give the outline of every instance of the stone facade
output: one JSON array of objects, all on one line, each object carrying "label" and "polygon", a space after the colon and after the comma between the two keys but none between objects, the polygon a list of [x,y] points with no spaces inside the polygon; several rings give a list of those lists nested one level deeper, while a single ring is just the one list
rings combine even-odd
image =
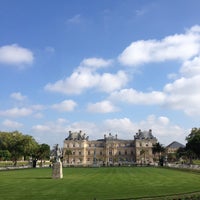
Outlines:
[{"label": "stone facade", "polygon": [[113,136],[110,132],[109,135],[104,135],[104,139],[93,140],[89,140],[89,137],[84,133],[82,131],[78,132],[73,132],[69,131],[69,136],[64,140],[63,155],[63,165],[75,165],[90,166],[95,165],[99,166],[107,165],[105,166],[112,165],[120,165],[137,163],[141,164],[142,163],[148,164],[153,162],[152,147],[158,140],[152,135],[152,130],[147,131],[143,131],[139,130],[136,134],[132,140],[128,140],[118,139],[117,135]]}]

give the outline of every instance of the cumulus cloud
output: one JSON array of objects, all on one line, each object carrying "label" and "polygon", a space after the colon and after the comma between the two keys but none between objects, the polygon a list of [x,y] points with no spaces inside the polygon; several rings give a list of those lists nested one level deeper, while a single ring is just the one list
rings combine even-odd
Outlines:
[{"label": "cumulus cloud", "polygon": [[185,77],[190,77],[195,76],[199,74],[200,74],[200,58],[199,56],[197,57],[193,58],[195,59],[185,61],[182,66],[180,70],[181,75],[183,75]]},{"label": "cumulus cloud", "polygon": [[29,108],[20,108],[16,107],[11,109],[10,109],[2,111],[1,109],[0,114],[0,116],[11,117],[23,117],[31,115],[33,112],[33,110]]},{"label": "cumulus cloud", "polygon": [[152,62],[161,62],[169,60],[186,60],[198,55],[198,54],[200,50],[200,26],[195,26],[188,30],[187,30],[185,34],[177,34],[163,38],[162,40],[142,40],[131,43],[121,54],[119,57],[119,60],[123,65],[134,66]]},{"label": "cumulus cloud", "polygon": [[141,121],[134,121],[128,118],[120,118],[108,119],[104,121],[103,122],[103,126],[106,131],[115,134],[117,134],[119,139],[120,138],[133,139],[133,137],[138,130],[139,129],[149,131],[147,130],[152,129],[154,137],[155,136],[162,143],[166,145],[172,142],[171,139],[179,141],[183,143],[185,142],[184,140],[187,134],[186,135],[186,130],[177,125],[172,123],[169,118],[165,116],[161,116],[149,115],[147,118]]},{"label": "cumulus cloud", "polygon": [[110,101],[100,101],[102,102],[92,103],[94,104],[90,103],[87,108],[87,109],[89,112],[98,113],[107,113],[114,112],[118,111],[118,107],[117,109]]},{"label": "cumulus cloud", "polygon": [[61,102],[62,103],[52,105],[52,108],[58,110],[56,111],[65,112],[73,111],[77,105],[77,103],[75,101],[71,100],[65,100]]},{"label": "cumulus cloud", "polygon": [[[43,124],[37,124],[32,127],[32,131],[37,139],[40,143],[45,143],[47,137],[49,138],[48,143],[49,144],[52,146],[59,141],[62,142],[58,145],[63,146],[63,140],[68,137],[68,134],[70,130],[73,131],[78,131],[82,130],[82,131],[87,133],[90,136],[92,136],[92,133],[98,133],[96,125],[94,123],[81,121],[69,123],[69,121],[65,119],[61,118],[60,118],[55,121],[50,121]],[[55,139],[56,137],[56,141]]]},{"label": "cumulus cloud", "polygon": [[26,96],[22,95],[20,92],[17,92],[13,93],[9,96],[12,98],[19,101],[22,101],[26,99]]},{"label": "cumulus cloud", "polygon": [[139,129],[149,131],[147,130],[152,129],[154,137],[155,136],[162,143],[166,145],[170,143],[172,138],[177,141],[184,142],[183,138],[185,138],[185,133],[186,131],[177,125],[174,125],[167,117],[163,116],[157,117],[154,115],[149,115],[147,118],[141,121],[131,121],[131,119],[127,118],[123,118],[109,119],[104,121],[104,126],[111,130],[111,132],[116,133],[117,133],[119,137],[129,139],[133,139],[133,137],[138,130]]},{"label": "cumulus cloud", "polygon": [[92,122],[84,121],[79,121],[71,122],[67,120],[62,118],[58,119],[54,122],[47,122],[43,124],[38,124],[32,127],[32,131],[37,137],[39,141],[44,142],[46,137],[50,137],[50,143],[51,145],[55,144],[55,137],[57,138],[56,141],[63,141],[68,135],[68,131],[79,131],[81,130],[89,136],[89,138],[94,140],[103,138],[105,133],[106,134],[112,133],[112,135],[117,134],[119,139],[130,139],[131,141],[134,137],[139,128],[143,131],[152,129],[154,136],[163,144],[167,145],[172,142],[172,139],[184,143],[185,138],[188,134],[186,130],[177,125],[172,123],[169,118],[165,116],[161,116],[149,115],[144,120],[138,121],[131,120],[131,119],[126,117],[122,118],[118,118],[106,119],[101,121],[97,124]]},{"label": "cumulus cloud", "polygon": [[37,104],[39,105],[32,105],[28,107],[16,107],[5,110],[0,110],[0,116],[7,117],[11,117],[15,118],[22,117],[31,116],[29,115],[35,114],[37,115],[37,113],[35,113],[35,112],[43,110],[45,107],[41,105]]},{"label": "cumulus cloud", "polygon": [[142,105],[147,105],[162,104],[165,100],[165,94],[162,92],[157,91],[153,91],[148,93],[143,92],[139,92],[131,88],[129,89],[123,89],[119,91],[112,92],[109,98],[110,99],[114,101],[120,101],[129,103],[133,104]]},{"label": "cumulus cloud", "polygon": [[121,138],[123,135],[123,137],[132,139],[133,135],[132,134],[135,129],[136,132],[137,128],[136,130],[136,125],[128,118],[116,118],[112,119],[108,119],[103,122],[105,129],[109,130],[111,132],[117,133],[121,135]]},{"label": "cumulus cloud", "polygon": [[33,54],[30,50],[20,46],[16,44],[11,44],[13,45],[8,45],[0,47],[0,63],[12,65],[18,65],[31,64],[33,62],[34,58]]},{"label": "cumulus cloud", "polygon": [[15,129],[21,128],[23,125],[23,124],[16,121],[11,120],[7,119],[3,121],[2,124],[4,126],[8,128]]},{"label": "cumulus cloud", "polygon": [[166,75],[172,81],[163,85],[163,90],[159,91],[143,92],[145,91],[138,91],[132,88],[128,89],[123,88],[116,91],[112,91],[108,99],[111,101],[120,101],[132,104],[139,105],[157,105],[165,107],[176,110],[180,110],[189,115],[197,116],[200,115],[198,111],[200,108],[199,102],[200,100],[200,93],[199,89],[200,77],[200,26],[194,26],[186,30],[184,34],[177,34],[168,36],[160,40],[143,40],[135,41],[124,50],[118,58],[120,62],[124,65],[132,66],[136,66],[153,62],[161,62],[168,61],[172,60],[179,61],[181,67],[178,73],[173,73]]},{"label": "cumulus cloud", "polygon": [[183,77],[179,79],[178,79],[172,83],[167,84],[164,88],[164,92],[165,92],[167,96],[166,100],[165,105],[173,109],[177,110],[181,110],[187,114],[190,115],[196,116],[200,115],[199,111],[200,109],[200,103],[199,105],[200,99],[200,93],[199,88],[200,78],[200,74],[189,78],[185,78]]},{"label": "cumulus cloud", "polygon": [[106,67],[110,65],[112,61],[108,60],[104,60],[100,58],[88,58],[90,59],[85,59],[82,61],[80,66],[68,77],[64,79],[58,81],[54,83],[48,83],[45,87],[45,89],[49,91],[62,93],[65,94],[80,94],[87,89],[89,89],[93,88],[103,92],[111,92],[111,91],[119,89],[126,85],[128,78],[125,72],[123,71],[119,71],[115,74],[107,73],[103,73],[101,74],[97,72],[97,69]]},{"label": "cumulus cloud", "polygon": [[100,58],[87,58],[85,59],[81,62],[80,67],[85,68],[86,68],[86,67],[90,69],[94,68],[94,69],[107,67],[111,65],[113,61],[111,60],[107,60]]}]

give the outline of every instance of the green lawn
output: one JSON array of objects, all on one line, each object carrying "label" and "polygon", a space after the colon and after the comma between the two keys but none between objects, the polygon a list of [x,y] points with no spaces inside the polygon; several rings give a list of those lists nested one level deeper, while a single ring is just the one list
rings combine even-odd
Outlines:
[{"label": "green lawn", "polygon": [[183,171],[168,169],[145,167],[126,167],[117,168],[63,168],[64,175],[63,179],[56,180],[51,178],[52,169],[48,168],[38,169],[28,169],[18,170],[0,171],[0,199],[5,200],[11,199],[16,200],[24,200],[22,199],[31,200],[47,200],[45,199],[54,200],[61,200],[59,199],[68,200],[86,200],[115,199],[132,199],[142,197],[151,197],[194,192],[200,192],[200,173],[187,172]]}]

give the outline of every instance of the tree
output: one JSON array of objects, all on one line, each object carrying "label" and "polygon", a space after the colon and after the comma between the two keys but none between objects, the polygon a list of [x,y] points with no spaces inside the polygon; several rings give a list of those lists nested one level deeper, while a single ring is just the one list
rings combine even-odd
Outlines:
[{"label": "tree", "polygon": [[163,145],[158,142],[159,143],[154,144],[152,148],[152,152],[154,155],[155,157],[157,153],[158,155],[159,163],[162,167],[163,165],[164,159],[162,155],[162,153],[166,152],[165,151],[165,147],[164,149]]},{"label": "tree", "polygon": [[0,161],[4,160],[2,161],[9,160],[11,156],[11,155],[9,151],[7,150],[0,150]]},{"label": "tree", "polygon": [[7,150],[9,151],[11,155],[11,159],[15,167],[17,164],[17,160],[18,160],[23,157],[25,158],[32,155],[34,152],[38,144],[32,136],[28,135],[24,135],[21,133],[17,131],[13,131],[15,132],[0,132],[0,149],[3,150]]},{"label": "tree", "polygon": [[42,160],[41,161],[41,167],[42,165],[42,161],[46,159],[49,159],[50,157],[50,146],[48,144],[44,144],[44,143],[40,145],[39,144],[38,155],[38,159]]},{"label": "tree", "polygon": [[189,151],[189,150],[191,151],[191,155],[192,155],[192,151],[199,159],[200,157],[200,128],[192,128],[191,132],[186,138],[187,143],[186,146],[186,150]]}]

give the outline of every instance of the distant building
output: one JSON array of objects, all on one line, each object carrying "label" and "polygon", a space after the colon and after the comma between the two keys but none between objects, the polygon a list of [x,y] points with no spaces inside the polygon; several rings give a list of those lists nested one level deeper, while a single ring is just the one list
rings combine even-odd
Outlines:
[{"label": "distant building", "polygon": [[170,153],[176,153],[179,148],[183,148],[186,147],[182,144],[176,141],[173,141],[173,142],[169,144],[166,148],[166,152],[169,154]]},{"label": "distant building", "polygon": [[73,132],[69,131],[69,136],[64,140],[63,155],[64,153],[63,160],[63,165],[81,165],[85,166],[96,165],[119,165],[135,163],[145,164],[152,163],[153,159],[152,150],[153,144],[157,143],[157,139],[152,135],[152,130],[147,131],[143,131],[139,130],[134,137],[134,139],[127,140],[119,139],[117,135],[113,136],[110,132],[108,135],[104,135],[104,139],[93,140],[89,140],[89,137],[84,133],[82,131],[78,132]]}]

